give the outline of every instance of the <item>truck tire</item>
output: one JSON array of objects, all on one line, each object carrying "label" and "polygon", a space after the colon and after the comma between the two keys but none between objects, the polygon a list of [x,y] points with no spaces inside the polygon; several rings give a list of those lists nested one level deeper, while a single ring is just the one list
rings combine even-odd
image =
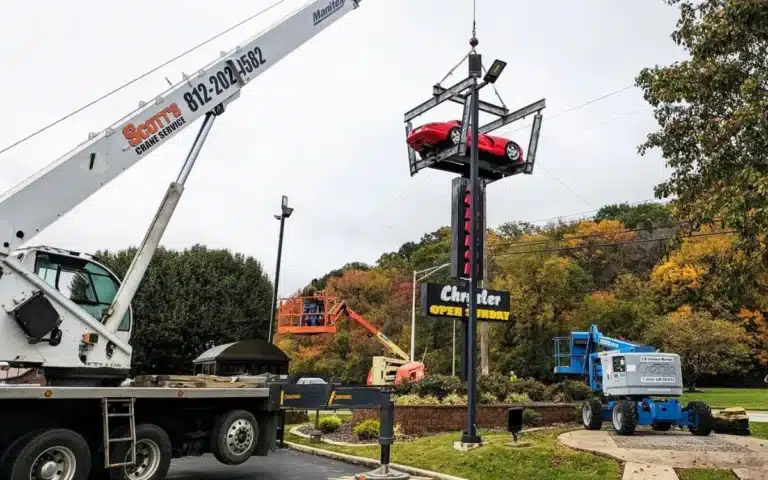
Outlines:
[{"label": "truck tire", "polygon": [[582,410],[582,419],[585,430],[600,430],[602,423],[602,404],[598,398],[593,398],[584,403]]},{"label": "truck tire", "polygon": [[13,440],[4,451],[0,457],[0,479],[5,479],[10,478],[10,469],[18,452],[26,443],[30,439],[46,429],[38,429],[22,435]]},{"label": "truck tire", "polygon": [[628,401],[616,401],[612,410],[612,423],[614,431],[619,435],[630,435],[634,434],[637,424],[636,406],[634,402]]},{"label": "truck tire", "polygon": [[25,435],[20,438],[7,450],[2,467],[2,478],[9,480],[28,480],[32,478],[49,478],[53,480],[87,480],[90,471],[91,455],[88,445],[84,438],[76,432],[66,429],[42,429]]},{"label": "truck tire", "polygon": [[687,408],[689,415],[689,420],[691,423],[688,428],[693,435],[700,436],[708,436],[712,430],[712,422],[713,424],[711,408],[705,402],[694,401],[688,403]]},{"label": "truck tire", "polygon": [[232,410],[222,415],[217,419],[211,435],[211,451],[218,461],[227,465],[237,465],[246,461],[251,457],[259,439],[259,425],[253,414],[245,410]]},{"label": "truck tire", "polygon": [[[156,425],[148,423],[136,425],[136,465],[132,465],[110,468],[108,472],[110,480],[162,480],[166,478],[172,459],[172,444],[166,432]],[[131,460],[131,442],[117,442],[112,444],[110,454],[111,463],[122,463]],[[114,433],[110,433],[110,438],[125,438],[130,437],[130,430],[128,425],[115,429]]]}]

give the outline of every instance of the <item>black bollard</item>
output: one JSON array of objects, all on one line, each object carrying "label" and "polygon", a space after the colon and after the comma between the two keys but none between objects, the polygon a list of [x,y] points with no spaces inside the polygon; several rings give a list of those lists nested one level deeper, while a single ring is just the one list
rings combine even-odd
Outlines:
[{"label": "black bollard", "polygon": [[381,447],[380,462],[382,466],[371,472],[355,475],[355,480],[409,480],[411,475],[389,468],[390,458],[390,448],[394,441],[394,415],[395,409],[394,402],[390,400],[380,409],[380,426],[379,443]]}]

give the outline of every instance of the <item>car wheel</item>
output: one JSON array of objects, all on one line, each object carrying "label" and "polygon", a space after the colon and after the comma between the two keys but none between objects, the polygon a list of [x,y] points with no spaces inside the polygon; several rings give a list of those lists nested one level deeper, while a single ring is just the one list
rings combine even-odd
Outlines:
[{"label": "car wheel", "polygon": [[507,159],[513,162],[518,162],[522,158],[520,147],[514,142],[508,142],[505,147],[505,155]]},{"label": "car wheel", "polygon": [[461,129],[457,127],[453,127],[449,132],[449,139],[452,145],[458,145],[461,141]]}]

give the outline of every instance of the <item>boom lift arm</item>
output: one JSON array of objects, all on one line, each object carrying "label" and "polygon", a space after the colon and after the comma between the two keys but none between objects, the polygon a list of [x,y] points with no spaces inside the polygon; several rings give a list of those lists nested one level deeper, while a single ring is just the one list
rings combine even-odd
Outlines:
[{"label": "boom lift arm", "polygon": [[341,301],[336,304],[329,314],[337,318],[339,315],[344,314],[349,318],[360,325],[369,332],[371,336],[375,337],[379,342],[397,356],[406,361],[410,361],[410,356],[387,337],[378,329],[363,317],[348,307],[345,301]]},{"label": "boom lift arm", "polygon": [[[216,117],[224,112],[225,107],[239,97],[242,88],[273,65],[358,6],[361,0],[315,0],[297,10],[267,30],[243,42],[191,75],[182,75],[182,80],[148,102],[140,102],[139,108],[100,132],[89,134],[89,139],[7,192],[0,197],[0,257],[3,274],[0,278],[0,301],[5,314],[0,332],[0,361],[45,368],[47,377],[53,377],[56,369],[85,369],[110,375],[118,371],[124,376],[130,367],[132,351],[127,339],[117,335],[122,320],[183,191],[184,183]],[[201,117],[206,118],[176,181],[172,183],[113,301],[99,321],[58,289],[59,275],[52,280],[42,279],[34,273],[39,267],[39,260],[26,254],[11,253],[173,137]],[[87,261],[106,274],[108,270],[94,260]],[[65,253],[71,257],[83,257],[77,252]],[[12,317],[20,328],[12,327]]]}]

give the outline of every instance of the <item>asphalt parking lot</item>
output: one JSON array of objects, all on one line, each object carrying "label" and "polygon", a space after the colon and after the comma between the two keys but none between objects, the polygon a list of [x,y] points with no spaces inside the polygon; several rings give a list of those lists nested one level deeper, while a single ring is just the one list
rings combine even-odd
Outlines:
[{"label": "asphalt parking lot", "polygon": [[312,480],[331,480],[348,478],[352,475],[372,469],[356,466],[316,456],[285,449],[281,449],[270,453],[267,457],[254,457],[244,464],[237,466],[229,466],[220,464],[212,455],[205,455],[201,457],[187,457],[173,461],[171,469],[167,478],[171,480]]}]

